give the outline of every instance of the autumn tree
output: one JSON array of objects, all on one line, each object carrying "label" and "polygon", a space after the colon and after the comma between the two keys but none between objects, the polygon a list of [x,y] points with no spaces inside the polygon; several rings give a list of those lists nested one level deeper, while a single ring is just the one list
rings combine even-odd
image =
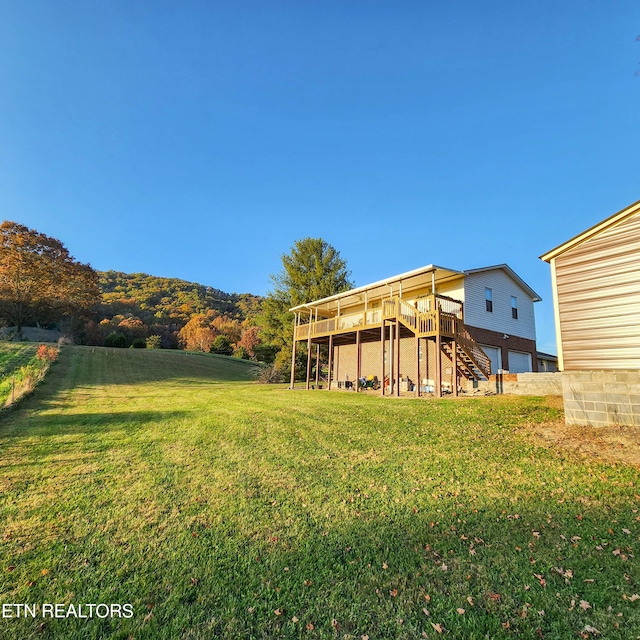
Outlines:
[{"label": "autumn tree", "polygon": [[0,316],[11,325],[15,325],[19,333],[27,322],[50,322],[88,310],[100,297],[97,274],[89,265],[75,261],[60,241],[15,222],[5,221],[0,225]]},{"label": "autumn tree", "polygon": [[213,324],[217,313],[210,311],[205,314],[195,314],[179,332],[179,339],[180,343],[186,350],[208,352],[218,333]]},{"label": "autumn tree", "polygon": [[285,373],[290,366],[291,352],[293,340],[293,315],[288,309],[303,303],[337,294],[353,287],[346,262],[335,248],[321,238],[305,238],[295,242],[289,254],[282,255],[283,269],[277,274],[271,276],[273,288],[263,303],[261,316],[257,320],[264,342],[272,345],[279,350],[276,360],[277,367]]},{"label": "autumn tree", "polygon": [[255,326],[248,326],[243,329],[241,339],[238,343],[238,347],[244,348],[249,356],[253,358],[256,354],[256,348],[261,343],[259,327]]}]

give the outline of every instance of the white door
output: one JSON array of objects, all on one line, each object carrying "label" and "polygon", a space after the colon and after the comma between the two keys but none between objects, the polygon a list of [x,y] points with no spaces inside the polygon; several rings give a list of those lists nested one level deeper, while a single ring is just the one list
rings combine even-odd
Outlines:
[{"label": "white door", "polygon": [[496,347],[484,345],[479,345],[482,349],[489,358],[491,362],[491,374],[496,374],[502,367],[501,349]]},{"label": "white door", "polygon": [[508,350],[508,352],[509,366],[508,366],[510,373],[532,372],[531,354],[529,353]]}]

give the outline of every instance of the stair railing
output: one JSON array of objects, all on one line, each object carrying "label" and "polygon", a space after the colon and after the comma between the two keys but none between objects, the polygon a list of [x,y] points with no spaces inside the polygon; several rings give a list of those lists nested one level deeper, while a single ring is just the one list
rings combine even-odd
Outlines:
[{"label": "stair railing", "polygon": [[477,343],[468,331],[462,322],[457,322],[456,341],[460,347],[464,350],[485,377],[488,378],[491,373],[491,362],[489,358]]}]

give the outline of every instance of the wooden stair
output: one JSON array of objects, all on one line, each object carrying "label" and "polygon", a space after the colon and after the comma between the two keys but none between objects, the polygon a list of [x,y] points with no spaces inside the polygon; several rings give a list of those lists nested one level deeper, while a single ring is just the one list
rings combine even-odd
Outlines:
[{"label": "wooden stair", "polygon": [[[490,373],[490,363],[481,365],[478,361],[482,358],[477,358],[477,354],[471,354],[458,342],[456,342],[456,358],[457,368],[460,374],[469,380],[487,380]],[[447,356],[452,359],[452,343],[448,342],[443,342],[443,349]]]},{"label": "wooden stair", "polygon": [[[450,326],[455,326],[454,332],[456,348],[455,359],[457,368],[461,375],[470,380],[487,380],[491,372],[491,365],[490,360],[468,331],[460,319],[447,314]],[[385,317],[390,318],[395,315],[398,321],[418,336],[422,334],[421,327],[433,327],[434,321],[434,312],[420,312],[401,299],[395,298],[388,301],[388,306],[385,313]],[[452,342],[443,339],[442,347],[444,351],[452,361],[454,360]]]}]

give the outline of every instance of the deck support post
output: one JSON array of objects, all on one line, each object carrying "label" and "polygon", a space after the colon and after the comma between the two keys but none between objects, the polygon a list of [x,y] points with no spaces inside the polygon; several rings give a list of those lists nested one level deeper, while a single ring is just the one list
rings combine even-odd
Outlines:
[{"label": "deck support post", "polygon": [[312,317],[312,313],[310,310],[309,323],[309,327],[307,349],[307,358],[306,381],[306,389],[309,390],[310,388],[311,361],[311,347],[312,343],[311,341]]},{"label": "deck support post", "polygon": [[416,397],[420,397],[420,339],[416,333],[415,342],[415,388],[414,392]]},{"label": "deck support post", "polygon": [[385,369],[385,321],[383,317],[381,324],[381,378],[380,383],[381,391],[381,395],[384,396],[385,390],[384,391]]},{"label": "deck support post", "polygon": [[328,350],[329,348],[328,361],[328,377],[327,384],[328,390],[331,390],[332,375],[333,357],[333,335],[329,335],[329,345]]},{"label": "deck support post", "polygon": [[396,342],[397,346],[396,351],[396,396],[399,397],[400,395],[400,374],[401,376],[400,367],[400,324],[398,319],[396,319]]},{"label": "deck support post", "polygon": [[359,383],[361,376],[361,334],[360,330],[356,330],[356,352],[357,350],[356,359],[356,388],[355,386],[356,393],[359,389]]},{"label": "deck support post", "polygon": [[296,337],[298,321],[298,313],[295,313],[294,320],[294,331],[293,336],[292,355],[291,370],[290,385],[290,389],[295,389],[295,368],[296,350],[297,342]]},{"label": "deck support post", "polygon": [[435,394],[438,398],[442,397],[442,345],[441,336],[439,330],[439,313],[438,315],[438,329],[435,340],[435,376],[434,378]]},{"label": "deck support post", "polygon": [[457,359],[457,345],[455,337],[454,337],[451,344],[452,352],[452,392],[454,397],[458,397],[458,390]]},{"label": "deck support post", "polygon": [[395,369],[394,362],[394,323],[390,321],[389,328],[389,395],[393,395],[394,369]]},{"label": "deck support post", "polygon": [[316,388],[320,387],[319,386],[320,364],[320,345],[319,342],[316,346],[316,373],[315,380]]}]

